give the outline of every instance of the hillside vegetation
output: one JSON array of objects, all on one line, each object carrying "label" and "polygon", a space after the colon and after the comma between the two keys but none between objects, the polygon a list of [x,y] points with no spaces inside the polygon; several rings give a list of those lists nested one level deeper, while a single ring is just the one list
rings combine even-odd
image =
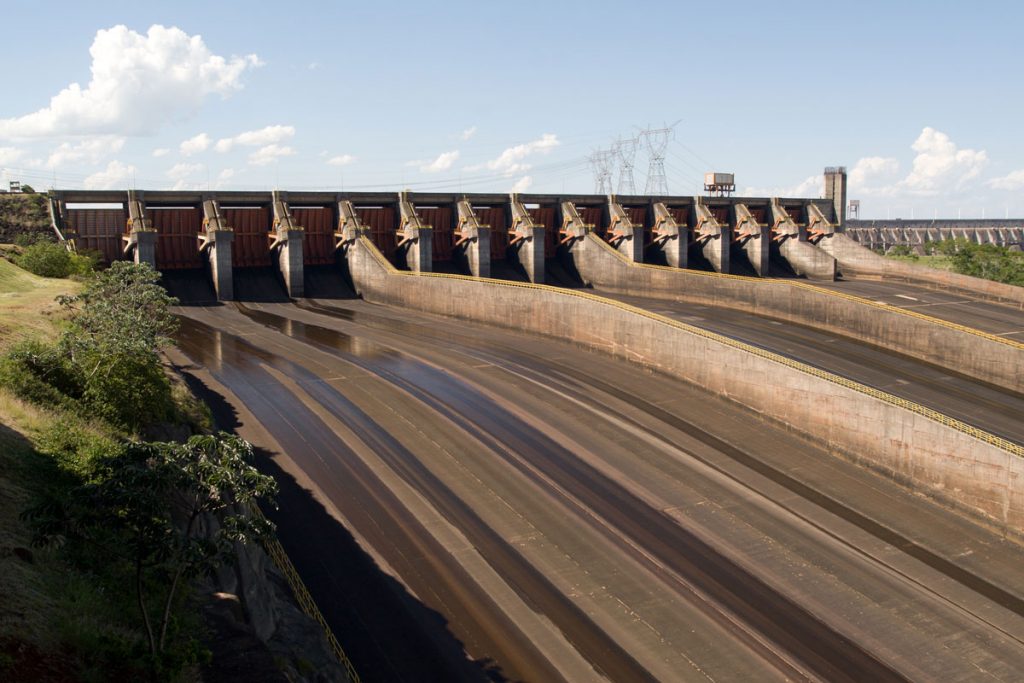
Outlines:
[{"label": "hillside vegetation", "polygon": [[25,240],[32,242],[42,239],[53,240],[54,236],[51,228],[46,195],[35,193],[0,194],[0,243],[13,243]]}]

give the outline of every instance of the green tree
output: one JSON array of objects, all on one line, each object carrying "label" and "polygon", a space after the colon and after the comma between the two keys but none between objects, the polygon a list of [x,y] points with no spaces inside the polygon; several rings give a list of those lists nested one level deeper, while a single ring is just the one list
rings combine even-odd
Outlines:
[{"label": "green tree", "polygon": [[177,303],[158,283],[160,274],[147,264],[115,262],[110,268],[95,275],[79,295],[59,297],[59,301],[70,312],[68,330],[62,335],[59,346],[83,372],[85,388],[83,398],[99,415],[119,425],[135,428],[167,417],[173,408],[170,385],[163,372],[158,354],[160,349],[172,343],[171,336],[177,328],[177,321],[169,307]]},{"label": "green tree", "polygon": [[[22,516],[32,524],[35,544],[89,549],[111,564],[122,563],[128,570],[153,673],[165,675],[180,667],[172,648],[174,612],[183,584],[222,565],[233,557],[235,544],[258,541],[272,532],[272,524],[263,517],[246,514],[248,507],[260,499],[271,499],[278,490],[273,478],[260,474],[251,464],[253,453],[251,445],[236,436],[222,434],[193,436],[185,444],[129,442],[109,454],[92,459],[81,484],[26,511]],[[204,531],[203,516],[216,515],[219,522],[215,531]]]},{"label": "green tree", "polygon": [[16,265],[38,276],[56,278],[66,278],[72,271],[72,256],[64,246],[53,242],[39,241],[23,248],[22,253],[14,258]]}]

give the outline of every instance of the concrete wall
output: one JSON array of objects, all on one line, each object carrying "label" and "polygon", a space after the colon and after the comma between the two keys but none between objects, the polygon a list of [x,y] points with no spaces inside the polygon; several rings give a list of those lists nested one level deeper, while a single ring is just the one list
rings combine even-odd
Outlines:
[{"label": "concrete wall", "polygon": [[921,286],[960,293],[964,295],[1010,305],[1024,309],[1024,288],[922,266],[887,259],[860,245],[845,234],[838,233],[821,238],[817,245],[835,257],[841,270],[847,274],[876,276],[885,279],[902,281]]},{"label": "concrete wall", "polygon": [[637,296],[683,300],[735,309],[824,329],[955,370],[965,375],[1018,392],[1024,392],[1024,352],[1017,346],[983,333],[975,334],[945,325],[940,321],[916,317],[894,308],[788,281],[733,277],[629,263],[591,234],[584,239],[576,242],[569,251],[577,270],[585,281],[609,290]]},{"label": "concrete wall", "polygon": [[664,372],[736,402],[777,423],[783,424],[834,451],[869,465],[945,501],[989,517],[1016,533],[1024,528],[1024,458],[929,417],[877,392],[867,394],[852,383],[830,379],[828,375],[681,323],[582,292],[516,283],[432,274],[401,273],[390,266],[365,237],[349,246],[346,255],[356,290],[367,300],[567,339]]}]

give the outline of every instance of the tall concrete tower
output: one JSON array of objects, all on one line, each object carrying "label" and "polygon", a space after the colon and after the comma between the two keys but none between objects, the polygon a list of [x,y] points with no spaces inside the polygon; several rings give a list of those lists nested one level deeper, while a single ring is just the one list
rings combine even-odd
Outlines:
[{"label": "tall concrete tower", "polygon": [[825,198],[832,200],[835,210],[835,217],[836,223],[840,226],[844,226],[846,219],[847,185],[847,172],[845,167],[840,166],[838,167],[827,167],[824,169],[825,191]]}]

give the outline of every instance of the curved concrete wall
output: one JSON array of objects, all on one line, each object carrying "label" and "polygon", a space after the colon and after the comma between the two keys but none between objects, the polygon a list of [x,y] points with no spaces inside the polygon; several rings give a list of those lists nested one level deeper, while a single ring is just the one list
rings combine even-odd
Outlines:
[{"label": "curved concrete wall", "polygon": [[762,280],[630,263],[621,258],[595,235],[589,233],[568,250],[577,270],[586,282],[624,294],[648,297],[678,299],[735,309],[824,329],[955,370],[965,375],[1018,392],[1024,392],[1024,352],[1020,345],[983,333],[974,333],[926,316],[913,315],[901,310],[854,297],[781,280]]},{"label": "curved concrete wall", "polygon": [[860,274],[878,276],[884,279],[897,280],[935,289],[949,290],[978,298],[1011,305],[1024,309],[1024,288],[983,279],[892,260],[882,257],[840,232],[822,238],[818,245],[836,258],[841,269],[851,274]]},{"label": "curved concrete wall", "polygon": [[1003,449],[980,432],[975,435],[940,422],[938,416],[906,402],[702,330],[586,293],[534,285],[437,274],[399,272],[387,263],[368,240],[363,237],[346,249],[349,268],[356,290],[367,300],[567,339],[662,371],[732,400],[831,449],[876,468],[948,502],[985,515],[1017,533],[1024,527],[1024,450],[1007,443]]},{"label": "curved concrete wall", "polygon": [[783,239],[779,244],[779,253],[790,265],[794,272],[812,279],[831,281],[835,280],[837,266],[836,259],[829,254],[809,242],[799,239],[796,235]]}]

